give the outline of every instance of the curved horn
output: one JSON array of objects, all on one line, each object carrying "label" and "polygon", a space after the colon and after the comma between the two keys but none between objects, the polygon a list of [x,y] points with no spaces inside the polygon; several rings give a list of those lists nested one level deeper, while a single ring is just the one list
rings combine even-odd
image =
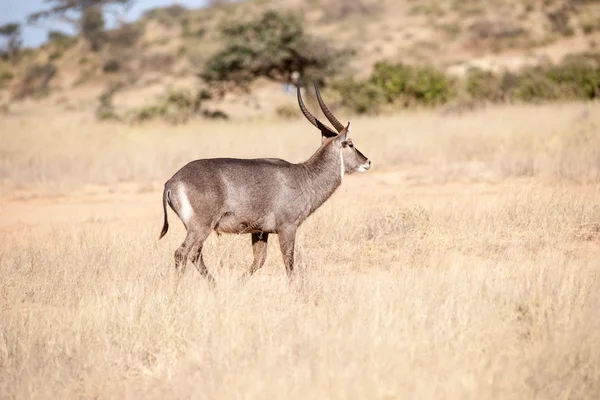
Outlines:
[{"label": "curved horn", "polygon": [[338,132],[340,132],[345,128],[343,124],[339,122],[327,107],[324,102],[320,94],[316,81],[314,81],[314,85],[317,97],[318,102],[324,114],[332,125],[335,127]]},{"label": "curved horn", "polygon": [[309,112],[304,103],[301,96],[301,91],[300,86],[297,86],[297,97],[300,108],[303,114],[306,118],[312,124],[316,127],[319,128],[316,118]]},{"label": "curved horn", "polygon": [[309,122],[320,130],[327,137],[332,137],[337,135],[335,131],[323,124],[310,113],[304,103],[302,99],[300,87],[297,85],[297,96],[299,105],[301,110],[303,114]]}]

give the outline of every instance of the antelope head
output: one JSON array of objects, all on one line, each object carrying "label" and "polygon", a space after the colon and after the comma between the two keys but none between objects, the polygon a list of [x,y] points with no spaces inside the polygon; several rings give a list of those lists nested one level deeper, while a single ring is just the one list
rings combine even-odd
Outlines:
[{"label": "antelope head", "polygon": [[350,136],[350,122],[345,126],[338,120],[328,108],[321,97],[319,89],[315,81],[314,83],[315,91],[319,105],[323,113],[331,124],[335,127],[336,131],[324,124],[311,114],[306,107],[302,99],[300,88],[297,88],[298,103],[303,114],[310,123],[320,130],[322,138],[322,144],[331,138],[335,138],[334,143],[340,147],[341,155],[344,166],[344,172],[350,174],[356,172],[364,172],[370,169],[371,161],[356,148]]}]

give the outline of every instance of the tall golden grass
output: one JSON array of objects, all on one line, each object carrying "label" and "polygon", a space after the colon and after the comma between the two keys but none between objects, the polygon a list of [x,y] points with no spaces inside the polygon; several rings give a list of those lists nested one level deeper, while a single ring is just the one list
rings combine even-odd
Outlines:
[{"label": "tall golden grass", "polygon": [[[267,263],[243,288],[233,284],[251,262],[249,236],[210,236],[204,255],[219,284],[213,293],[192,266],[177,287],[171,259],[185,232],[171,212],[172,229],[162,241],[156,241],[161,224],[160,190],[163,181],[190,159],[217,156],[307,158],[319,143],[318,133],[305,122],[200,123],[174,128],[152,125],[137,127],[97,124],[80,115],[11,116],[0,121],[2,195],[0,234],[0,398],[498,398],[597,398],[600,388],[600,160],[599,105],[567,104],[535,107],[497,107],[461,116],[443,116],[430,112],[353,120],[354,143],[374,161],[371,172],[347,177],[340,191],[301,227],[298,240],[299,268],[305,272],[305,286],[299,291],[288,289],[276,237],[270,242]],[[91,184],[109,187],[103,196],[81,195]],[[55,213],[54,203],[62,205],[63,214]],[[132,185],[138,189],[121,194]]]}]

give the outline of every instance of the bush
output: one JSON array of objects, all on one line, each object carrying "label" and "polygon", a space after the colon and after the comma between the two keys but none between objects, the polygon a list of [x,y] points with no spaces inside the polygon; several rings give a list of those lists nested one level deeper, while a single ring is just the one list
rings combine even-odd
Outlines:
[{"label": "bush", "polygon": [[471,106],[481,101],[499,102],[504,101],[535,102],[544,102],[560,100],[586,100],[600,98],[600,53],[569,54],[559,65],[549,65],[498,74],[476,68],[471,68],[463,79],[455,80],[444,73],[432,67],[417,67],[398,64],[377,63],[369,79],[363,81],[347,80],[334,82],[332,88],[340,94],[342,104],[358,113],[377,112],[386,104],[405,107],[416,106],[436,106],[445,104],[454,99],[457,93],[462,93],[459,104]]},{"label": "bush", "polygon": [[593,15],[583,15],[579,18],[581,19],[580,25],[583,32],[586,35],[592,34],[600,29],[600,17]]},{"label": "bush", "polygon": [[503,84],[504,90],[510,97],[520,101],[533,102],[576,99],[581,100],[596,99],[600,94],[600,54],[583,53],[570,55],[564,58],[560,64],[556,65],[526,69],[517,74],[509,74],[505,75]]},{"label": "bush", "polygon": [[344,58],[342,53],[330,48],[327,43],[310,36],[304,32],[302,21],[293,14],[280,13],[275,11],[267,11],[257,19],[246,22],[236,22],[223,27],[222,32],[227,44],[208,61],[200,76],[208,83],[233,83],[239,86],[245,87],[258,77],[266,77],[281,82],[288,82],[293,71],[297,71],[306,80],[322,80],[335,74],[340,68]]},{"label": "bush", "polygon": [[201,110],[202,103],[211,98],[210,93],[205,90],[199,90],[196,94],[186,89],[180,90],[170,89],[165,96],[156,103],[132,110],[127,113],[125,119],[132,123],[139,123],[152,120],[161,119],[173,124],[180,124],[186,122],[195,115],[201,115],[210,118],[228,118],[225,114],[219,111],[211,112],[205,110]]},{"label": "bush", "polygon": [[547,77],[543,70],[539,69],[531,69],[524,72],[518,76],[516,87],[512,91],[511,95],[514,99],[526,102],[541,102],[555,100],[559,99],[562,96],[558,86],[551,80]]},{"label": "bush", "polygon": [[117,72],[120,70],[121,66],[120,61],[116,59],[110,59],[106,61],[105,61],[103,65],[103,72],[108,73],[112,73]]},{"label": "bush", "polygon": [[140,57],[140,68],[145,70],[156,71],[169,71],[175,61],[175,57],[172,53],[168,52],[153,52],[151,53],[145,54]]},{"label": "bush", "polygon": [[286,120],[291,120],[296,119],[299,117],[298,108],[296,105],[292,104],[287,104],[279,106],[275,109],[275,111],[276,115],[280,118]]},{"label": "bush", "polygon": [[51,79],[55,76],[57,69],[55,65],[51,63],[41,65],[37,64],[30,67],[27,71],[15,95],[15,99],[21,99],[29,96],[38,97],[42,97],[49,94],[49,90],[48,86]]},{"label": "bush", "polygon": [[377,113],[383,105],[390,104],[401,105],[402,107],[421,106],[435,106],[445,104],[455,96],[454,81],[442,72],[430,66],[422,67],[409,66],[400,64],[390,64],[381,62],[376,64],[371,76],[365,81],[357,81],[352,79],[340,80],[333,83],[333,89],[339,93],[341,98],[341,104],[360,114],[365,113]]},{"label": "bush", "polygon": [[167,114],[167,107],[163,104],[158,105],[153,105],[145,106],[132,110],[127,113],[126,119],[131,123],[140,123],[156,119],[160,119],[164,118]]},{"label": "bush", "polygon": [[48,42],[51,47],[50,60],[55,60],[61,57],[65,51],[72,47],[77,41],[77,38],[68,35],[58,31],[50,31],[48,34]]},{"label": "bush", "polygon": [[495,74],[489,71],[485,71],[478,68],[473,68],[469,70],[465,79],[465,88],[468,96],[472,99],[482,101],[482,100],[495,102],[505,100],[505,93],[502,86],[502,78]]},{"label": "bush", "polygon": [[116,111],[113,104],[113,98],[117,91],[121,89],[123,85],[119,83],[112,85],[103,93],[99,96],[99,103],[96,109],[96,117],[100,120],[113,120],[120,121],[121,118]]},{"label": "bush", "polygon": [[7,67],[1,64],[0,65],[0,89],[1,89],[5,88],[10,81],[14,78],[14,75],[12,71]]},{"label": "bush", "polygon": [[141,24],[129,23],[131,24],[125,24],[116,29],[106,33],[106,39],[113,47],[126,48],[132,47],[136,44],[143,33],[143,25]]},{"label": "bush", "polygon": [[560,86],[563,92],[573,97],[583,99],[593,99],[598,97],[600,90],[600,54],[593,54],[585,53],[581,54],[566,56],[561,65],[551,67],[547,70],[546,74],[550,80]]},{"label": "bush", "polygon": [[324,16],[327,21],[344,19],[355,14],[372,14],[380,10],[380,7],[375,3],[371,1],[359,0],[330,0],[324,4]]},{"label": "bush", "polygon": [[48,42],[58,48],[58,49],[65,50],[69,48],[75,44],[77,40],[77,38],[56,30],[52,30],[48,32]]},{"label": "bush", "polygon": [[165,25],[170,26],[177,24],[178,20],[184,16],[187,12],[187,8],[178,4],[174,4],[169,6],[155,8],[144,12],[142,16],[146,19],[154,19]]},{"label": "bush", "polygon": [[565,6],[551,12],[547,12],[546,15],[550,24],[551,31],[564,36],[571,36],[574,34],[574,30],[571,25],[570,18],[570,11],[569,7],[565,5]]},{"label": "bush", "polygon": [[49,31],[48,34],[48,43],[51,48],[50,59],[55,60],[62,57],[63,53],[72,47],[77,43],[77,38],[66,34],[62,32],[58,31]]},{"label": "bush", "polygon": [[383,89],[369,81],[365,82],[361,82],[350,79],[333,82],[332,88],[340,94],[341,100],[341,105],[350,109],[360,114],[371,113],[376,113],[386,101],[385,93]]},{"label": "bush", "polygon": [[427,106],[433,106],[443,104],[450,100],[454,94],[453,82],[449,77],[442,72],[430,66],[422,67],[414,67],[397,64],[377,63],[370,79],[371,83],[382,89],[387,101],[391,103],[399,101],[409,105],[414,102]]}]

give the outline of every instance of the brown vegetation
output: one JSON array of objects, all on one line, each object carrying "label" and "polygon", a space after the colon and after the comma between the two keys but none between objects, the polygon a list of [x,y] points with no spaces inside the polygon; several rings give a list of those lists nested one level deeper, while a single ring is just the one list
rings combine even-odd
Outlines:
[{"label": "brown vegetation", "polygon": [[97,124],[86,113],[9,115],[0,121],[1,158],[0,291],[0,397],[13,398],[240,398],[288,397],[293,398],[359,397],[364,398],[595,398],[600,388],[600,276],[600,178],[599,105],[558,104],[545,106],[493,107],[458,117],[429,112],[353,120],[353,138],[374,162],[372,171],[348,178],[331,200],[299,229],[298,253],[308,281],[303,292],[288,291],[275,239],[270,243],[267,264],[244,288],[232,286],[251,261],[247,236],[211,237],[206,246],[206,261],[220,284],[213,293],[192,268],[176,289],[171,249],[178,244],[183,228],[176,224],[164,243],[156,241],[161,222],[160,193],[164,179],[190,159],[218,156],[256,157],[275,156],[300,162],[319,144],[319,134],[304,121],[239,123],[193,122],[186,126]]}]

